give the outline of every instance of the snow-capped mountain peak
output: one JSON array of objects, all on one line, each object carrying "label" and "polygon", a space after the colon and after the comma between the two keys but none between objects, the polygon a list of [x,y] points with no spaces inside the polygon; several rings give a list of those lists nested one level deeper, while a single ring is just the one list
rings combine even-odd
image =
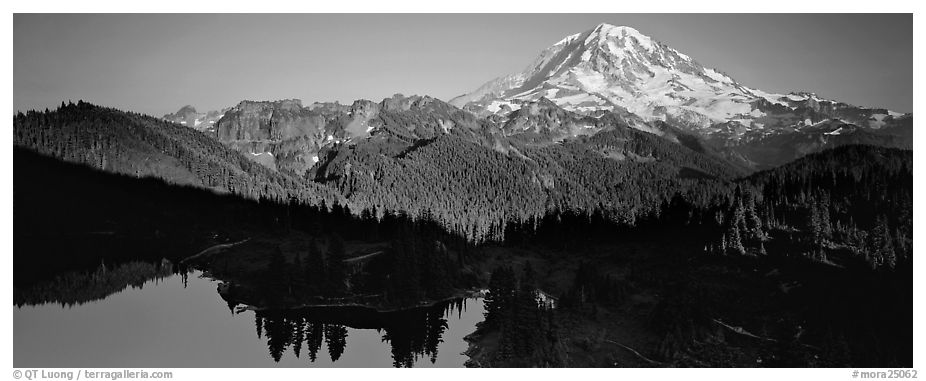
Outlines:
[{"label": "snow-capped mountain peak", "polygon": [[[810,118],[812,123],[827,118],[846,118],[838,113],[839,108],[852,107],[859,117],[847,119],[853,122],[867,123],[874,111],[825,100],[811,93],[773,94],[744,86],[719,70],[703,66],[693,58],[628,26],[618,26],[602,23],[584,32],[568,36],[543,50],[537,58],[521,72],[497,78],[488,82],[473,92],[453,99],[449,103],[481,114],[507,112],[518,109],[523,101],[535,101],[543,97],[570,111],[588,113],[604,110],[630,112],[647,121],[660,120],[705,136],[719,135],[737,140],[758,131],[791,127]],[[822,115],[796,115],[793,111],[801,108],[810,109]],[[881,110],[880,114],[899,118],[899,114]],[[882,123],[883,117],[876,117],[877,123]]]},{"label": "snow-capped mountain peak", "polygon": [[649,51],[654,50],[656,42],[649,37],[641,33],[632,27],[622,26],[616,26],[606,23],[602,23],[595,27],[586,39],[586,44],[592,41],[597,40],[599,44],[603,41],[613,38],[622,39],[630,38],[637,44]]},{"label": "snow-capped mountain peak", "polygon": [[[623,108],[649,119],[665,119],[668,115],[707,111],[704,123],[723,120],[742,112],[748,112],[747,107],[735,107],[729,98],[750,98],[756,96],[749,90],[739,85],[731,78],[715,70],[704,67],[691,58],[629,27],[600,24],[586,32],[569,36],[543,51],[537,59],[522,72],[491,81],[473,93],[456,98],[450,102],[459,106],[486,101],[485,107],[492,106],[492,101],[501,99],[510,101],[531,100],[547,97],[565,108],[577,111]],[[706,96],[717,98],[702,105],[692,103]]]}]

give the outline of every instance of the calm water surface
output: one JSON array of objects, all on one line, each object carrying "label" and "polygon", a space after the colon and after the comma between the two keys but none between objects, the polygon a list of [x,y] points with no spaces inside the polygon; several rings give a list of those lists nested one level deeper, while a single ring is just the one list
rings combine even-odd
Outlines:
[{"label": "calm water surface", "polygon": [[282,312],[258,312],[246,310],[235,313],[216,291],[218,282],[193,271],[189,274],[185,283],[179,274],[149,281],[140,288],[131,287],[100,300],[73,306],[54,304],[14,307],[14,367],[314,367],[462,367],[467,358],[462,353],[468,347],[463,337],[475,331],[475,324],[484,319],[482,298],[462,299],[430,308],[391,314],[381,314],[344,310],[309,310]]}]

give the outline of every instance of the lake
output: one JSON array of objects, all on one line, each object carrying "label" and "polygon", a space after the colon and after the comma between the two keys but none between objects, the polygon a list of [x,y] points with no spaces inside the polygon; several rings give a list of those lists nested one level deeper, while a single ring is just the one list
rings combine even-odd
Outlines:
[{"label": "lake", "polygon": [[255,311],[238,306],[230,306],[217,292],[218,281],[205,277],[198,271],[191,271],[187,275],[173,274],[155,277],[104,297],[78,304],[64,305],[57,303],[14,306],[14,368],[61,367],[120,367],[386,367],[401,366],[424,367],[461,367],[468,358],[462,354],[468,347],[463,337],[475,331],[475,325],[483,319],[483,299],[478,297],[444,302],[432,307],[388,313],[378,313],[364,309],[308,309],[284,311]]}]

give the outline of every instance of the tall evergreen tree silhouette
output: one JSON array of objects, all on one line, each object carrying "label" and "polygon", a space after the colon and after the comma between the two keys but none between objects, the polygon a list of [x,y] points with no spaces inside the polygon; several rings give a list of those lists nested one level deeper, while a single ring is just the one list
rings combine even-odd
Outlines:
[{"label": "tall evergreen tree silhouette", "polygon": [[328,253],[327,257],[328,267],[328,274],[329,292],[336,295],[345,292],[346,272],[344,261],[346,258],[346,250],[344,240],[335,232],[329,239]]},{"label": "tall evergreen tree silhouette", "polygon": [[289,267],[281,248],[277,247],[274,251],[266,268],[263,281],[264,286],[263,294],[269,305],[274,306],[279,305],[285,298],[289,291],[291,285],[289,277]]},{"label": "tall evergreen tree silhouette", "polygon": [[338,360],[343,353],[346,346],[347,330],[344,326],[336,324],[327,324],[325,327],[325,341],[328,348],[330,359],[334,362]]},{"label": "tall evergreen tree silhouette", "polygon": [[304,264],[304,271],[308,292],[313,295],[319,295],[328,285],[325,259],[321,251],[318,246],[316,239],[312,238],[309,244],[307,252],[306,260]]},{"label": "tall evergreen tree silhouette", "polygon": [[325,325],[322,323],[315,321],[308,321],[306,330],[307,334],[306,340],[307,344],[306,346],[309,352],[309,360],[314,363],[317,358],[317,354],[321,346],[324,339]]}]

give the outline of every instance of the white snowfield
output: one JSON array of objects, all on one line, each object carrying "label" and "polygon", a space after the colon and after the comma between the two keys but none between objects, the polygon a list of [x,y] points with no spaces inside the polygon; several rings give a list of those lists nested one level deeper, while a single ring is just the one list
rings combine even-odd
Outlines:
[{"label": "white snowfield", "polygon": [[[459,107],[473,105],[493,113],[499,113],[506,104],[513,110],[523,101],[535,101],[545,97],[567,110],[583,113],[599,110],[612,110],[623,108],[647,121],[670,120],[686,127],[710,133],[715,124],[733,122],[743,126],[745,130],[791,127],[811,124],[799,116],[776,118],[768,114],[769,108],[776,107],[787,112],[826,100],[809,93],[774,94],[746,87],[716,69],[704,67],[690,57],[644,35],[631,27],[601,24],[588,31],[568,36],[546,49],[524,71],[492,80],[473,92],[449,101]],[[886,115],[875,113],[865,125],[880,129]],[[903,115],[889,111],[887,115],[896,118]]]}]

